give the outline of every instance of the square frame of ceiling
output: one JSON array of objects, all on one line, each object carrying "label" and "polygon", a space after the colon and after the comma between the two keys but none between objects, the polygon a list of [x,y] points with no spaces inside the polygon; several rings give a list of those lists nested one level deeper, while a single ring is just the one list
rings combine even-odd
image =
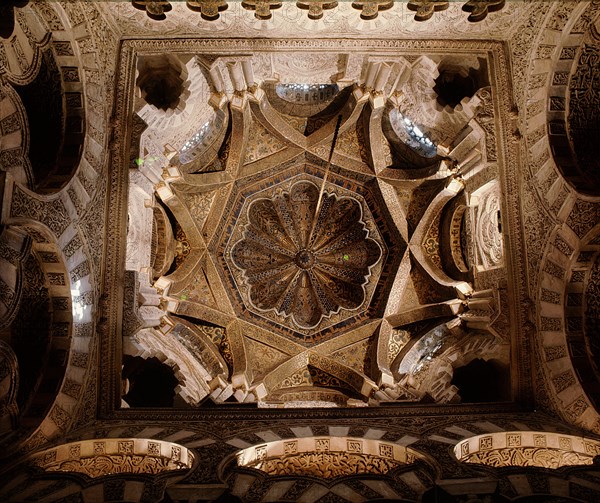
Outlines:
[{"label": "square frame of ceiling", "polygon": [[[228,39],[124,40],[121,47],[114,111],[115,121],[109,175],[106,243],[104,253],[103,300],[102,304],[103,318],[97,327],[100,343],[100,373],[98,387],[98,418],[124,420],[236,420],[283,418],[311,419],[322,418],[396,417],[422,415],[487,414],[531,409],[533,392],[530,346],[532,325],[527,319],[528,302],[526,261],[524,251],[517,170],[519,166],[519,136],[515,120],[514,104],[507,51],[504,43],[491,41],[397,40],[341,40],[324,39],[302,40]],[[388,406],[326,409],[264,409],[232,404],[207,409],[143,408],[120,409],[122,341],[123,274],[125,267],[128,182],[136,66],[138,56],[164,53],[199,54],[249,54],[265,51],[287,52],[294,51],[312,52],[331,51],[403,55],[438,54],[479,54],[487,58],[495,108],[499,172],[503,204],[502,219],[507,225],[503,226],[509,306],[509,321],[511,337],[511,380],[513,402],[479,404],[402,404]]]}]

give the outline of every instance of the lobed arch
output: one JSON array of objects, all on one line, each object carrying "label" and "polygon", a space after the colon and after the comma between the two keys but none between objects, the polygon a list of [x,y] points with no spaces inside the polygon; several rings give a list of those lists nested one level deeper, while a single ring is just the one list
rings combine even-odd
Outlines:
[{"label": "lobed arch", "polygon": [[[434,462],[427,456],[413,448],[375,439],[331,436],[292,438],[253,445],[238,451],[224,460],[219,469],[220,477],[228,484],[230,493],[244,501],[252,501],[253,493],[250,489],[254,483],[258,485],[268,480],[280,486],[279,492],[283,500],[293,500],[306,491],[316,499],[324,498],[348,497],[355,494],[350,487],[359,490],[363,483],[370,487],[371,498],[393,497],[395,501],[416,501],[416,493],[426,491],[432,486],[436,471]],[[376,475],[379,481],[376,486],[369,483]],[[320,458],[327,462],[319,462]]]},{"label": "lobed arch", "polygon": [[[532,70],[523,91],[528,102],[521,105],[525,108],[526,124],[523,128],[526,145],[527,162],[541,201],[547,206],[551,215],[557,217],[565,210],[566,203],[570,198],[583,196],[597,201],[598,196],[593,173],[586,174],[586,163],[582,163],[574,149],[571,127],[572,105],[576,105],[575,92],[590,98],[589,90],[575,88],[577,69],[582,58],[582,63],[589,60],[590,54],[584,55],[588,47],[593,52],[598,43],[598,18],[600,11],[597,4],[580,3],[563,9],[553,16],[549,16],[532,54]],[[594,134],[591,129],[587,137],[592,138]]]},{"label": "lobed arch", "polygon": [[30,140],[27,113],[18,94],[13,87],[8,83],[1,86],[0,91],[0,155],[2,171],[9,173],[21,184],[31,187],[34,183],[31,163],[28,156]]},{"label": "lobed arch", "polygon": [[600,195],[597,188],[600,184],[600,179],[598,174],[599,166],[594,155],[593,138],[598,135],[599,119],[593,105],[598,84],[593,80],[598,78],[592,69],[600,54],[600,18],[597,13],[585,32],[575,29],[569,34],[563,34],[563,38],[552,56],[553,70],[552,79],[548,88],[548,102],[547,115],[549,144],[558,170],[567,182],[579,193],[596,197]]},{"label": "lobed arch", "polygon": [[[30,242],[31,257],[36,257],[47,296],[45,312],[50,313],[47,328],[49,335],[47,353],[39,357],[43,359],[43,376],[49,375],[48,381],[40,389],[40,401],[34,395],[32,408],[44,415],[33,417],[23,429],[19,444],[29,446],[61,434],[67,430],[80,403],[84,387],[93,371],[96,290],[93,277],[94,267],[88,260],[86,240],[71,220],[68,208],[71,203],[68,192],[50,196],[40,196],[19,185],[8,173],[4,179],[3,196],[6,204],[2,216],[5,233],[0,239],[5,241],[0,247],[10,248],[20,244],[14,237],[22,236],[21,242]],[[42,214],[50,217],[47,225],[40,222]],[[24,273],[29,274],[34,268],[26,268]],[[14,254],[4,253],[9,260]]]},{"label": "lobed arch", "polygon": [[[475,361],[498,362],[493,369],[498,379],[508,380],[509,356],[508,345],[489,332],[463,329],[456,323],[456,319],[437,326],[424,334],[397,357],[391,369],[399,375],[399,381],[409,388],[420,394],[428,394],[437,402],[456,402],[461,400],[459,388],[455,384],[455,372],[459,369],[464,369]],[[481,401],[507,401],[511,399],[510,392],[499,387],[496,391],[501,394]],[[479,367],[474,372],[484,372],[483,368]]]},{"label": "lobed arch", "polygon": [[234,393],[230,386],[230,393],[222,392],[229,375],[228,365],[220,354],[214,343],[205,337],[197,326],[181,318],[170,316],[164,321],[163,327],[158,329],[146,328],[142,329],[125,339],[125,354],[145,358],[156,358],[173,369],[174,375],[178,382],[174,392],[192,406],[198,406],[210,395],[215,399],[220,396],[222,402]]},{"label": "lobed arch", "polygon": [[149,438],[128,438],[116,437],[106,438],[95,436],[93,440],[77,440],[44,449],[37,449],[25,456],[19,455],[14,458],[14,467],[9,475],[21,469],[27,470],[32,474],[27,487],[23,488],[18,479],[9,479],[3,488],[3,496],[8,501],[16,501],[24,497],[37,500],[73,499],[79,501],[161,501],[165,494],[165,489],[180,480],[196,465],[196,458],[193,452],[181,444]]},{"label": "lobed arch", "polygon": [[532,466],[543,468],[555,469],[570,466],[590,465],[594,464],[594,458],[600,451],[600,442],[594,439],[544,431],[508,431],[474,436],[458,442],[453,450],[455,456],[461,462],[482,464],[498,468],[513,466]]},{"label": "lobed arch", "polygon": [[[5,225],[0,236],[0,247],[3,251],[2,277],[9,273],[11,260],[16,272],[15,278],[17,290],[11,294],[15,303],[13,312],[4,312],[0,322],[4,342],[13,352],[16,358],[13,370],[16,376],[11,385],[15,389],[17,410],[12,430],[25,439],[46,422],[54,409],[72,400],[73,388],[78,386],[72,378],[74,371],[69,368],[69,355],[78,332],[76,321],[84,316],[85,307],[73,298],[66,265],[60,249],[48,231],[32,222],[17,225]],[[9,294],[5,287],[2,297],[2,305]],[[39,342],[32,347],[32,340]]]},{"label": "lobed arch", "polygon": [[589,358],[584,326],[586,299],[586,290],[600,247],[597,243],[599,234],[598,224],[578,237],[574,229],[566,223],[554,229],[545,251],[540,270],[540,286],[537,298],[537,324],[539,328],[538,346],[544,372],[552,383],[552,401],[557,409],[566,420],[594,432],[600,431],[600,416],[596,405],[598,380],[596,364]]},{"label": "lobed arch", "polygon": [[[21,164],[28,168],[26,179],[19,176],[19,181],[39,193],[45,194],[54,193],[65,187],[73,178],[79,166],[83,154],[86,122],[80,53],[71,32],[64,31],[53,33],[51,29],[46,28],[44,15],[32,4],[16,10],[14,34],[9,40],[1,40],[7,60],[0,62],[0,71],[15,91],[22,110],[28,118],[26,123],[27,139],[18,150],[11,149],[13,159],[5,152],[4,170],[11,170]],[[17,153],[29,162],[18,162]],[[53,7],[47,7],[54,13]],[[19,67],[22,73],[16,72]]]}]

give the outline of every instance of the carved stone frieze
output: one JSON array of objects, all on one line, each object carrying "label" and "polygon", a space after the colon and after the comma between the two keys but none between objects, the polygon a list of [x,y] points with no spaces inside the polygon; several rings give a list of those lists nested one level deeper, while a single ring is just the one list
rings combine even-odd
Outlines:
[{"label": "carved stone frieze", "polygon": [[468,15],[462,9],[464,2],[448,2],[448,9],[434,14],[428,22],[422,22],[415,18],[415,12],[409,9],[406,2],[388,2],[392,7],[379,13],[373,20],[360,19],[361,10],[352,6],[352,2],[338,2],[334,8],[324,9],[322,18],[312,18],[306,15],[305,4],[312,3],[327,5],[332,2],[282,2],[282,8],[272,11],[272,16],[265,25],[264,20],[253,20],[254,11],[245,9],[240,2],[225,2],[227,7],[209,22],[204,22],[196,4],[210,5],[214,0],[202,0],[198,2],[171,2],[172,10],[166,13],[166,19],[156,22],[141,10],[137,10],[128,2],[109,3],[104,6],[107,15],[114,18],[115,23],[131,36],[166,34],[177,36],[203,36],[213,37],[227,29],[241,36],[260,36],[262,29],[270,35],[281,38],[300,35],[311,37],[331,36],[336,37],[365,33],[377,28],[378,36],[395,39],[398,35],[409,37],[417,33],[427,36],[435,35],[456,38],[495,38],[510,39],[511,35],[519,32],[519,26],[527,26],[529,14],[537,12],[529,3],[507,2],[503,9],[487,16],[484,22],[467,22]]},{"label": "carved stone frieze", "polygon": [[308,475],[326,479],[357,474],[385,474],[401,466],[406,466],[424,458],[421,454],[410,448],[401,447],[388,442],[356,438],[327,436],[325,437],[312,437],[272,442],[242,450],[237,455],[237,466],[257,469],[270,475],[304,476]]},{"label": "carved stone frieze", "polygon": [[246,466],[258,469],[270,475],[310,475],[323,478],[331,478],[358,473],[368,472],[374,474],[384,474],[400,465],[394,461],[366,454],[327,452],[317,452],[313,453],[302,453],[258,461],[252,465]]},{"label": "carved stone frieze", "polygon": [[[468,0],[463,6],[464,11],[469,12],[468,21],[473,22],[481,21],[487,17],[488,13],[500,10],[504,7],[505,0]],[[203,19],[213,21],[219,18],[219,11],[227,9],[226,0],[196,0],[187,0],[186,5],[190,10],[200,12]],[[150,19],[160,21],[167,19],[167,13],[172,10],[172,4],[168,1],[131,0],[132,6],[140,10],[145,10]],[[449,1],[418,0],[409,2],[408,8],[416,12],[415,21],[425,21],[431,18],[434,12],[447,9]],[[380,11],[392,8],[395,0],[369,0],[352,2],[353,8],[360,10],[362,19],[368,20],[375,19]],[[271,9],[281,8],[281,3],[273,0],[249,0],[243,2],[243,8],[255,11],[256,19],[267,20],[272,16]],[[309,19],[314,20],[322,19],[322,9],[332,9],[337,6],[337,2],[328,2],[308,0],[296,2],[299,9],[309,9]]]},{"label": "carved stone frieze", "polygon": [[115,474],[146,474],[153,475],[190,469],[194,459],[192,452],[180,445],[157,440],[135,439],[102,439],[90,440],[62,445],[56,448],[46,450],[32,458],[32,464],[47,472],[62,472],[79,473],[94,478]]},{"label": "carved stone frieze", "polygon": [[593,459],[600,451],[600,445],[597,441],[574,436],[543,432],[518,432],[514,431],[482,435],[461,441],[454,449],[455,454],[461,462],[483,464],[494,467],[521,466],[534,466],[554,469],[566,466],[593,464]]}]

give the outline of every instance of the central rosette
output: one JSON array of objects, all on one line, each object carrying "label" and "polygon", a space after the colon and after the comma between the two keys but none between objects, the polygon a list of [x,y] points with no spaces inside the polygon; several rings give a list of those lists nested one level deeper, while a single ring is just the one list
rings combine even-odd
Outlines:
[{"label": "central rosette", "polygon": [[270,198],[258,198],[248,206],[248,216],[242,239],[235,243],[231,251],[231,259],[234,265],[242,271],[249,287],[249,301],[259,311],[274,310],[278,315],[290,316],[295,325],[303,329],[315,328],[323,318],[344,309],[351,310],[359,308],[365,300],[365,290],[372,268],[383,255],[379,244],[369,237],[360,202],[353,197],[324,192],[318,213],[319,188],[311,181],[298,181],[287,191],[278,191]]},{"label": "central rosette", "polygon": [[315,258],[313,254],[309,251],[305,250],[300,250],[296,255],[295,259],[296,263],[300,268],[305,269],[311,269],[315,262]]}]

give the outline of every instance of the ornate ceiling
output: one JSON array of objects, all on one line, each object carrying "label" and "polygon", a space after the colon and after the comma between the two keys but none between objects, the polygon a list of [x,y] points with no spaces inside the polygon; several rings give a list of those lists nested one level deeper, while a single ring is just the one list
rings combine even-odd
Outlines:
[{"label": "ornate ceiling", "polygon": [[[182,36],[220,37],[224,33],[233,33],[237,36],[252,36],[266,33],[270,38],[285,37],[327,37],[356,36],[362,38],[429,38],[489,38],[491,34],[495,37],[508,39],[517,32],[520,26],[526,24],[528,16],[535,7],[528,2],[478,2],[497,6],[504,4],[500,10],[491,8],[488,15],[475,22],[469,22],[470,11],[462,8],[467,4],[473,5],[477,2],[434,2],[438,4],[446,4],[444,9],[436,9],[427,21],[419,21],[414,6],[431,2],[316,2],[307,2],[263,2],[267,9],[271,4],[270,16],[257,16],[256,2],[221,2],[227,9],[220,12],[218,18],[210,20],[182,2],[172,2],[163,19],[158,21],[147,15],[143,5],[137,10],[128,2],[116,2],[105,4],[104,8],[127,37]],[[335,3],[335,7],[323,9],[321,18],[309,18],[309,10],[302,7],[320,3],[325,6]],[[375,15],[370,19],[364,19],[365,3],[375,7]]]},{"label": "ornate ceiling", "polygon": [[0,240],[0,447],[0,499],[8,501],[191,501],[206,500],[349,502],[388,499],[414,502],[483,500],[597,501],[600,494],[596,464],[600,426],[597,327],[600,272],[600,211],[594,143],[597,115],[598,2],[411,1],[186,1],[58,2],[11,0],[0,6],[0,161],[2,192]]},{"label": "ornate ceiling", "polygon": [[273,184],[266,190],[256,192],[250,188],[247,206],[234,212],[248,217],[246,222],[238,218],[233,224],[226,220],[224,225],[234,227],[230,236],[226,235],[227,245],[218,247],[216,257],[223,257],[231,279],[229,283],[233,294],[242,297],[241,317],[246,309],[266,318],[271,318],[274,326],[285,326],[293,331],[297,339],[306,342],[318,340],[325,329],[345,323],[351,325],[350,316],[363,314],[371,303],[373,294],[381,273],[387,250],[368,207],[357,192],[334,192],[334,185],[330,184],[320,197],[318,183],[323,184],[322,180],[305,177],[311,171],[310,165],[300,163],[298,176],[290,176],[278,166],[277,175],[285,180],[282,184]]},{"label": "ornate ceiling", "polygon": [[[509,332],[511,295],[502,282],[508,263],[503,233],[511,229],[503,209],[500,175],[511,167],[504,165],[503,109],[508,105],[494,91],[503,84],[492,76],[494,46],[471,42],[434,50],[429,54],[411,55],[411,43],[383,49],[373,41],[371,54],[338,45],[338,53],[312,53],[308,43],[291,53],[270,51],[268,42],[250,52],[252,43],[237,56],[218,54],[230,44],[222,42],[208,54],[189,52],[194,45],[177,47],[183,54],[146,56],[139,45],[136,85],[153,79],[155,95],[174,96],[165,110],[139,98],[132,102],[134,121],[145,120],[131,141],[141,149],[130,168],[127,267],[134,274],[131,287],[139,292],[124,308],[127,357],[151,354],[179,371],[180,395],[195,407],[204,400],[258,402],[259,406],[368,405],[398,401],[460,401],[460,393],[442,355],[473,343],[458,367],[477,360],[494,367],[493,374],[503,390],[488,400],[512,400],[509,343],[518,344],[519,332]],[[201,121],[170,121],[184,112],[203,117]],[[454,106],[438,103],[454,93]],[[458,86],[457,77],[476,73]],[[452,53],[464,53],[460,64]],[[157,301],[146,302],[150,291]]]}]

